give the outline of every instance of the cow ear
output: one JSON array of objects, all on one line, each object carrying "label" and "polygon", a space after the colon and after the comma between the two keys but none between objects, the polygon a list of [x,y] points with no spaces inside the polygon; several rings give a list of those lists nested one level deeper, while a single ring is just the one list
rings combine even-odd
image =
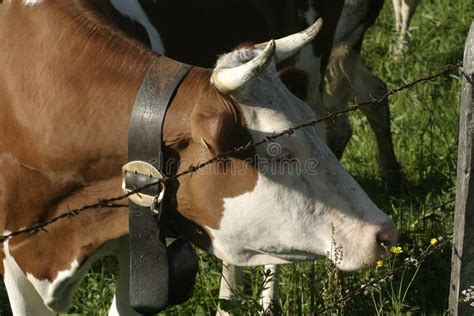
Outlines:
[{"label": "cow ear", "polygon": [[205,148],[213,155],[216,155],[231,150],[238,145],[242,138],[241,136],[243,128],[239,116],[237,112],[233,110],[233,106],[227,102],[218,104],[222,106],[207,106],[197,107],[193,112],[191,116],[191,131],[193,140]]}]

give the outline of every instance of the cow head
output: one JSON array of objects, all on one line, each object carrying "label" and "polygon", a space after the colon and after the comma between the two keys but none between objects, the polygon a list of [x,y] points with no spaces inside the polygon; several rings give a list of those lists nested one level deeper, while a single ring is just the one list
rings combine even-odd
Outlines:
[{"label": "cow head", "polygon": [[[209,165],[195,173],[180,178],[177,190],[177,208],[180,213],[205,229],[211,240],[210,251],[222,260],[237,265],[252,265],[290,262],[330,256],[336,247],[342,249],[343,257],[337,263],[342,270],[353,270],[373,265],[386,252],[380,243],[390,246],[396,241],[397,234],[391,219],[378,208],[356,182],[342,167],[332,152],[321,140],[314,127],[307,127],[246,152]],[[181,171],[231,149],[273,134],[314,118],[314,114],[309,106],[289,92],[277,75],[275,61],[287,57],[312,40],[320,27],[320,21],[307,30],[284,39],[233,51],[220,57],[214,70],[193,69],[178,90],[165,126],[164,142],[179,155]]]}]

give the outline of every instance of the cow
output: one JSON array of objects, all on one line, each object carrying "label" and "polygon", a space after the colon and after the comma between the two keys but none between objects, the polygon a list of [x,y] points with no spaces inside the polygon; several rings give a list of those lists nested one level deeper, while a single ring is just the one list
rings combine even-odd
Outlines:
[{"label": "cow", "polygon": [[[0,6],[1,69],[0,74],[0,197],[1,231],[2,235],[46,221],[70,209],[94,202],[103,197],[121,195],[122,167],[127,161],[127,131],[133,104],[147,71],[161,56],[116,28],[94,0],[6,0]],[[351,271],[374,265],[385,253],[385,247],[396,243],[397,233],[392,220],[376,206],[352,177],[345,171],[329,148],[322,142],[314,128],[306,128],[262,146],[205,167],[203,171],[179,178],[173,184],[175,196],[164,202],[164,214],[179,221],[168,221],[169,229],[178,232],[201,248],[229,263],[244,266],[285,263],[326,257],[334,238],[344,251],[344,259],[337,265],[344,270]],[[246,47],[222,55],[212,69],[193,67],[174,92],[163,127],[164,154],[175,158],[174,172],[179,173],[218,154],[260,139],[314,117],[310,107],[291,93],[277,76],[275,61],[290,57],[313,40],[320,26],[319,21],[302,32],[278,40]],[[54,223],[32,235],[19,235],[3,242],[1,270],[13,313],[17,315],[51,315],[68,310],[73,294],[89,268],[98,258],[108,255],[117,256],[119,264],[118,283],[110,311],[111,315],[134,315],[128,300],[129,272],[128,216],[126,210],[104,206],[100,211],[84,213]],[[290,161],[297,162],[313,161],[311,169],[296,170],[264,168],[271,164],[282,167]],[[282,148],[275,157],[269,146]]]},{"label": "cow", "polygon": [[418,5],[420,0],[393,0],[394,15],[395,13],[396,30],[398,37],[395,50],[395,54],[399,55],[403,52],[406,47],[406,42],[407,32],[412,18]]},{"label": "cow", "polygon": [[[345,108],[348,100],[362,102],[386,95],[388,91],[385,83],[371,72],[362,60],[361,55],[362,45],[365,33],[369,27],[373,25],[384,4],[384,0],[346,0],[335,35],[333,48],[324,78],[324,86],[322,100],[322,105],[329,111],[341,110]],[[391,123],[391,117],[388,99],[384,99],[378,106],[366,105],[360,107],[361,112],[365,115],[374,133],[375,139],[377,144],[379,163],[386,179],[386,185],[389,189],[398,190],[401,182],[401,166],[396,159],[390,127]],[[332,124],[328,124],[327,133],[328,144],[338,157],[341,156],[352,134],[352,129],[346,115]]]},{"label": "cow", "polygon": [[[156,51],[182,61],[207,67],[213,65],[219,53],[233,48],[243,42],[259,42],[266,38],[283,36],[315,22],[321,15],[326,22],[322,35],[309,46],[299,52],[292,62],[284,62],[280,67],[280,78],[294,94],[307,102],[320,117],[334,111],[344,109],[348,101],[355,99],[362,101],[386,94],[387,88],[383,81],[373,75],[362,61],[360,54],[364,33],[375,21],[383,4],[383,0],[356,0],[334,1],[243,0],[226,2],[211,0],[189,3],[158,1],[151,2],[137,1],[111,0],[112,8],[118,11],[112,19],[119,26],[132,36],[139,39]],[[390,113],[386,99],[381,107],[363,106],[361,109],[374,131],[379,151],[379,161],[390,188],[396,188],[400,186],[401,170],[394,153],[390,129]],[[331,150],[340,158],[352,134],[352,130],[346,115],[319,130]],[[229,283],[233,285],[238,278],[234,273],[238,268],[223,269],[223,279],[221,283],[221,297],[227,298],[233,295]],[[192,46],[198,43],[206,48],[195,54]],[[186,32],[180,23],[185,23],[193,28],[193,34]],[[277,271],[275,267],[267,267],[272,271]],[[275,291],[270,287],[267,292],[271,293]],[[266,308],[269,299],[264,298]],[[245,15],[245,23],[240,22]],[[129,23],[137,23],[133,28]],[[335,36],[334,47],[331,40]],[[190,41],[182,41],[184,37]]]}]

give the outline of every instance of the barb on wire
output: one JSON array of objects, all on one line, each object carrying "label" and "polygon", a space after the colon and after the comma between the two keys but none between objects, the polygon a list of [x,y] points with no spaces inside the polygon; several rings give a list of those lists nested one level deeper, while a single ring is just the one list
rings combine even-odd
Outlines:
[{"label": "barb on wire", "polygon": [[105,202],[102,200],[97,203],[89,205],[84,206],[76,209],[70,210],[55,217],[49,220],[39,223],[37,223],[31,226],[20,229],[5,235],[0,236],[0,243],[2,243],[13,237],[23,234],[35,234],[41,231],[47,232],[46,227],[62,219],[74,217],[78,216],[85,211],[97,209],[102,208],[128,208],[128,205],[124,204],[116,204]]},{"label": "barb on wire", "polygon": [[69,218],[80,214],[86,211],[103,208],[118,208],[129,207],[125,205],[115,204],[115,202],[120,201],[147,188],[161,184],[165,184],[170,181],[195,172],[209,165],[236,154],[245,152],[263,144],[268,143],[284,136],[290,136],[298,130],[307,127],[314,126],[322,122],[335,120],[347,113],[357,111],[361,106],[372,105],[376,106],[389,97],[399,92],[413,87],[419,84],[430,82],[436,78],[449,75],[462,66],[462,60],[456,63],[447,65],[440,71],[432,75],[426,76],[390,90],[384,95],[369,101],[359,103],[355,102],[345,110],[330,113],[325,117],[318,119],[313,119],[283,131],[267,136],[256,142],[250,142],[245,145],[217,155],[205,162],[190,166],[187,170],[172,176],[165,177],[157,181],[131,191],[125,194],[110,198],[100,199],[97,203],[86,205],[76,209],[65,212],[51,219],[7,234],[0,237],[0,244],[13,237],[23,234],[34,234],[42,230],[46,227],[62,219]]}]

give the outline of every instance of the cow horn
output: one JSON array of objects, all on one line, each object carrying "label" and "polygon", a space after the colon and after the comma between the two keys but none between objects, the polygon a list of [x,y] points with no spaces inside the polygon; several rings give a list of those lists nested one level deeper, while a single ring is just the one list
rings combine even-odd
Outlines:
[{"label": "cow horn", "polygon": [[216,68],[212,75],[212,81],[218,90],[224,93],[229,93],[237,90],[242,87],[253,78],[266,68],[271,61],[275,52],[275,41],[271,39],[267,44],[263,51],[257,56],[244,64],[231,68]]},{"label": "cow horn", "polygon": [[[309,44],[318,34],[322,28],[323,22],[320,17],[317,21],[306,29],[298,33],[293,34],[280,39],[276,40],[275,62],[278,63],[292,56],[305,46]],[[254,46],[257,48],[261,48],[267,45],[267,43],[262,43]]]}]

